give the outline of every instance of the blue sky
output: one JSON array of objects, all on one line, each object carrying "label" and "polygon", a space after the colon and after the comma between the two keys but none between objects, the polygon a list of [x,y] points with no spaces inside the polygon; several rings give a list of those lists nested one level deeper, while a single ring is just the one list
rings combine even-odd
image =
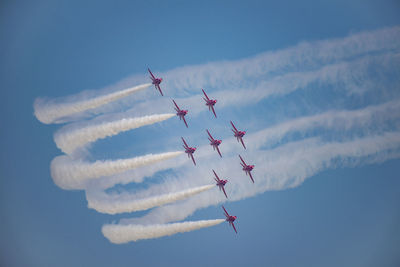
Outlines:
[{"label": "blue sky", "polygon": [[[267,190],[254,196],[225,204],[229,211],[238,217],[238,236],[225,224],[173,236],[119,245],[111,244],[101,233],[102,225],[123,219],[140,218],[153,211],[114,215],[103,214],[87,208],[86,192],[79,190],[63,190],[55,185],[50,174],[50,162],[62,153],[53,142],[53,135],[62,125],[40,123],[33,115],[33,103],[38,96],[61,97],[78,93],[85,89],[116,90],[126,84],[133,86],[140,82],[148,82],[145,68],[150,67],[165,79],[165,100],[152,88],[103,109],[98,109],[96,114],[122,112],[145,114],[152,111],[172,112],[172,106],[155,106],[153,101],[169,101],[172,96],[180,99],[182,107],[190,109],[191,97],[199,94],[196,79],[190,78],[187,86],[176,74],[183,73],[187,76],[208,63],[226,61],[229,67],[239,60],[257,56],[265,52],[280,56],[285,49],[300,49],[303,43],[314,45],[320,40],[342,40],[346,37],[400,25],[399,4],[395,1],[288,1],[283,3],[255,2],[212,2],[192,3],[181,1],[167,3],[122,1],[117,3],[66,1],[7,1],[0,5],[0,34],[2,42],[0,54],[1,108],[1,185],[0,260],[7,266],[146,266],[219,265],[228,263],[234,266],[397,266],[399,262],[399,161],[398,157],[399,143],[394,141],[392,147],[376,153],[372,152],[364,157],[333,158],[329,167],[309,171],[313,153],[304,164],[300,161],[290,166],[304,169],[304,182],[299,184],[290,171],[286,173],[288,185],[280,190]],[[114,137],[98,141],[89,148],[88,160],[125,158],[180,149],[180,135],[198,146],[207,145],[204,129],[209,127],[225,141],[229,136],[228,122],[232,119],[250,134],[302,118],[337,110],[363,110],[392,101],[397,108],[399,93],[399,43],[394,43],[394,47],[354,56],[345,53],[341,60],[324,63],[321,58],[307,57],[296,66],[289,61],[274,73],[259,78],[277,87],[287,81],[297,82],[299,90],[264,98],[252,106],[227,104],[227,108],[215,108],[219,117],[216,121],[207,111],[188,116],[189,129],[176,119],[122,133]],[[337,127],[322,126],[301,131],[291,131],[276,142],[268,143],[258,148],[263,157],[246,150],[247,157],[266,162],[257,164],[255,171],[265,168],[267,173],[255,172],[256,186],[268,175],[283,178],[283,173],[276,174],[269,162],[280,163],[274,156],[285,156],[285,146],[311,138],[315,147],[331,142],[345,142],[396,131],[399,119],[385,109],[381,114],[360,125],[354,122],[347,128],[337,119]],[[143,184],[121,186],[121,190],[151,190],[152,186],[197,175],[204,170],[200,160],[196,170],[190,162],[171,170],[163,170]],[[206,84],[211,96],[232,87],[233,93],[259,84],[246,77],[245,81],[225,81],[231,76],[224,76],[216,85]],[[223,218],[219,203],[196,211],[188,220]],[[316,73],[318,78],[301,86],[302,79],[290,76],[280,80],[277,76],[293,73]],[[228,157],[219,162],[221,176],[228,175],[230,152],[222,144],[221,149]],[[333,82],[323,78],[335,71]],[[141,103],[145,111],[134,110]],[[218,104],[223,105],[225,99],[221,96]],[[219,160],[215,154],[207,160]]]}]

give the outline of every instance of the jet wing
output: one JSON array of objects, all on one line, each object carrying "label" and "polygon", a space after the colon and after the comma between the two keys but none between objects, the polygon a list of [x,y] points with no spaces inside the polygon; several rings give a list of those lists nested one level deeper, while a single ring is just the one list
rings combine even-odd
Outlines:
[{"label": "jet wing", "polygon": [[186,121],[184,116],[182,116],[182,118],[187,128],[188,128],[188,125]]},{"label": "jet wing", "polygon": [[230,121],[231,124],[235,131],[236,133],[238,131],[234,125],[232,121]]},{"label": "jet wing", "polygon": [[212,112],[213,112],[215,117],[217,117],[217,115],[216,114],[213,106],[211,106]]},{"label": "jet wing", "polygon": [[188,147],[188,146],[183,137],[181,137],[182,140],[186,147]]},{"label": "jet wing", "polygon": [[156,85],[157,88],[163,97],[163,95],[162,91],[159,85]]},{"label": "jet wing", "polygon": [[216,146],[217,151],[220,156],[221,158],[222,156],[218,146]]},{"label": "jet wing", "polygon": [[222,190],[226,197],[227,198],[228,198],[224,188],[222,185]]},{"label": "jet wing", "polygon": [[148,67],[148,72],[149,72],[153,80],[154,78],[155,80],[155,77],[152,73],[150,69]]},{"label": "jet wing", "polygon": [[231,224],[233,228],[237,235],[237,231],[233,222]]},{"label": "jet wing", "polygon": [[242,138],[240,138],[240,140],[244,148],[246,149],[246,147],[244,143]]},{"label": "jet wing", "polygon": [[218,176],[214,170],[213,171],[214,174],[218,180],[219,181],[220,180]]},{"label": "jet wing", "polygon": [[250,171],[248,172],[251,179],[254,184],[254,180]]},{"label": "jet wing", "polygon": [[223,211],[224,209],[225,216],[229,217],[229,215],[227,211],[226,210],[222,204]]},{"label": "jet wing", "polygon": [[172,100],[174,104],[178,110],[177,111],[181,110],[180,109],[174,100]]},{"label": "jet wing", "polygon": [[[214,139],[209,132],[208,129],[206,130],[209,136],[213,141]],[[211,141],[211,140],[210,139],[210,141]]]},{"label": "jet wing", "polygon": [[193,154],[190,154],[190,158],[191,157],[194,164],[195,166],[196,164],[196,163],[194,159]]},{"label": "jet wing", "polygon": [[209,99],[209,98],[203,89],[202,90],[204,94],[207,99],[208,101]]},{"label": "jet wing", "polygon": [[239,156],[244,165],[247,165],[244,161],[240,155]]}]

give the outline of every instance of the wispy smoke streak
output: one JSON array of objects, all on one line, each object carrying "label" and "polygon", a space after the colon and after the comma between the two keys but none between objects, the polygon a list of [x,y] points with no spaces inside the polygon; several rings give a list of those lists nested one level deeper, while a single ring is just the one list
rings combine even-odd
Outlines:
[{"label": "wispy smoke streak", "polygon": [[88,207],[102,213],[115,214],[119,213],[140,211],[149,209],[188,198],[195,195],[200,193],[211,189],[217,187],[214,185],[207,185],[188,189],[181,191],[163,194],[150,197],[143,199],[135,199],[134,195],[127,194],[109,195],[100,192],[92,194],[88,191],[87,193]]},{"label": "wispy smoke streak", "polygon": [[[298,186],[308,178],[324,170],[379,162],[400,157],[400,94],[398,89],[400,82],[400,26],[380,30],[354,34],[347,37],[314,42],[304,42],[289,48],[260,54],[250,58],[183,67],[157,74],[164,78],[163,87],[194,115],[207,110],[201,98],[200,88],[206,88],[211,97],[218,99],[218,112],[229,114],[238,114],[222,108],[247,106],[246,115],[234,119],[235,123],[248,132],[244,138],[248,150],[243,150],[226,126],[230,124],[215,126],[215,134],[223,139],[223,158],[216,160],[217,155],[204,140],[204,136],[192,136],[190,142],[197,145],[195,173],[191,161],[179,156],[183,152],[171,152],[128,159],[98,161],[91,163],[79,157],[81,148],[97,140],[139,127],[172,118],[174,114],[161,114],[171,111],[171,100],[164,97],[150,98],[144,94],[138,94],[133,98],[128,97],[114,103],[110,102],[150,86],[146,84],[96,97],[89,97],[82,94],[59,100],[36,100],[34,105],[36,117],[44,123],[56,123],[69,121],[95,114],[102,114],[94,119],[68,125],[56,132],[54,139],[58,147],[67,155],[56,157],[51,164],[51,172],[55,183],[65,189],[85,189],[88,207],[103,213],[114,214],[152,209],[141,218],[122,219],[119,224],[104,225],[102,231],[105,237],[117,244],[172,235],[218,224],[225,220],[170,223],[183,220],[199,209],[215,205],[228,200],[211,185],[203,186],[210,183],[211,169],[215,169],[220,176],[230,181],[226,189],[229,196],[228,201],[236,201],[272,190],[282,190]],[[108,193],[104,190],[118,184],[139,183],[163,170],[171,170],[173,174],[157,184],[152,184],[134,191],[123,191],[117,186]],[[243,153],[247,164],[256,164],[253,173],[255,185],[246,177],[239,164],[238,153]],[[172,144],[177,137],[164,137],[157,142]],[[143,79],[141,74],[123,82],[130,84]],[[158,115],[140,116],[154,113]]]},{"label": "wispy smoke streak", "polygon": [[[348,61],[338,62],[328,65],[320,66],[307,71],[303,70],[282,73],[272,77],[261,77],[245,84],[239,84],[231,85],[228,90],[221,85],[211,94],[214,98],[219,99],[218,109],[226,108],[232,106],[242,106],[253,105],[264,99],[275,96],[284,96],[299,90],[304,90],[317,83],[335,87],[348,95],[355,94],[362,94],[378,86],[381,80],[376,81],[371,77],[367,78],[368,72],[371,66],[377,67],[388,76],[400,76],[400,71],[393,66],[400,64],[400,56],[392,50],[382,54],[357,58]],[[169,100],[161,98],[162,99],[148,99],[134,105],[127,113],[136,113],[153,111],[159,113],[166,111],[169,106]],[[198,94],[178,99],[190,107],[191,117],[207,110],[201,100],[202,95],[200,89]]]},{"label": "wispy smoke streak", "polygon": [[111,160],[101,161],[96,161],[92,163],[80,160],[74,159],[68,156],[59,156],[53,159],[51,163],[51,174],[55,183],[62,188],[67,189],[84,189],[86,184],[86,180],[112,175],[147,165],[156,163],[165,160],[176,157],[184,153],[181,151],[177,151],[175,152],[169,152],[157,154],[150,154],[143,156],[136,157],[128,159]]},{"label": "wispy smoke streak", "polygon": [[60,148],[64,153],[69,154],[73,153],[76,149],[94,141],[119,134],[119,133],[166,120],[175,116],[175,114],[168,113],[170,114],[158,114],[135,118],[125,118],[114,121],[104,122],[99,122],[81,127],[77,128],[65,126],[55,133],[54,139],[58,148]]},{"label": "wispy smoke streak", "polygon": [[[361,129],[370,133],[382,131],[384,128],[395,125],[399,125],[400,113],[400,100],[394,100],[378,105],[372,105],[365,108],[352,110],[332,110],[320,114],[302,117],[290,120],[268,128],[261,130],[251,134],[247,137],[249,149],[258,149],[263,146],[270,145],[274,145],[282,140],[286,136],[292,133],[298,133],[303,137],[308,131],[323,130],[327,130],[337,132],[341,136],[348,134],[350,130]],[[226,153],[232,147],[227,145]]]},{"label": "wispy smoke streak", "polygon": [[[316,130],[327,132],[336,133],[336,137],[346,137],[357,129],[362,129],[370,134],[378,132],[396,125],[400,125],[400,100],[394,100],[381,104],[368,106],[364,108],[352,110],[331,110],[323,113],[292,119],[252,133],[248,133],[245,138],[249,151],[254,151],[264,147],[273,147],[280,143],[284,138],[286,143],[294,139],[291,135],[299,139],[309,135]],[[132,182],[142,182],[145,177],[154,175],[156,172],[168,169],[179,168],[189,163],[185,158],[177,158],[177,160],[159,163],[150,169],[140,169],[105,179],[101,178],[96,183],[97,187],[102,188],[108,188],[113,186],[118,183],[125,184]],[[224,155],[230,155],[240,152],[241,147],[237,145],[236,138],[231,137],[224,140]],[[207,145],[199,146],[196,152],[196,157],[200,163],[216,153]]]},{"label": "wispy smoke streak", "polygon": [[[323,170],[341,167],[351,167],[363,164],[379,163],[400,156],[400,132],[387,132],[381,135],[369,136],[348,141],[327,143],[318,138],[312,138],[286,144],[271,150],[257,152],[253,162],[257,166],[254,170],[255,186],[243,175],[238,178],[237,173],[238,169],[225,167],[223,163],[218,164],[218,169],[223,169],[225,175],[232,177],[228,194],[231,201],[236,201],[271,190],[281,190],[298,186],[306,179]],[[172,204],[152,210],[142,218],[126,219],[121,220],[120,223],[125,224],[136,223],[140,224],[155,223],[165,223],[184,219],[192,214],[198,209],[217,204],[224,200],[220,195],[212,192],[206,192],[180,203]],[[193,179],[189,174],[184,177],[178,177],[175,187],[184,179]]]},{"label": "wispy smoke streak", "polygon": [[47,101],[40,99],[36,99],[34,105],[35,115],[40,122],[47,124],[54,123],[58,120],[73,114],[96,108],[98,107],[127,96],[140,90],[145,89],[152,85],[149,83],[107,94],[89,99],[79,99],[72,102],[66,102],[56,103],[52,100]]},{"label": "wispy smoke streak", "polygon": [[303,42],[295,46],[277,51],[267,52],[251,57],[234,61],[214,62],[206,64],[178,68],[159,75],[164,76],[169,78],[165,80],[165,86],[172,90],[180,92],[190,90],[198,90],[203,87],[222,88],[237,87],[237,85],[244,87],[250,81],[261,78],[265,79],[278,74],[298,69],[306,70],[310,70],[318,68],[322,65],[326,65],[359,57],[379,51],[384,52],[399,48],[400,40],[400,27],[399,26],[367,32],[356,33],[346,37],[313,42]]},{"label": "wispy smoke streak", "polygon": [[132,241],[137,241],[143,239],[150,239],[173,235],[179,233],[189,232],[203,228],[217,225],[225,221],[224,219],[218,219],[212,220],[191,221],[176,223],[167,224],[145,225],[127,225],[109,224],[103,225],[102,230],[103,235],[111,242],[116,244],[120,244],[125,243]]}]

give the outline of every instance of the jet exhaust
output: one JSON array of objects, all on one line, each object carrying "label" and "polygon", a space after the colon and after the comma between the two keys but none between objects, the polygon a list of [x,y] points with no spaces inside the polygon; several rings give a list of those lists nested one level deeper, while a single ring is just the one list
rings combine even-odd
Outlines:
[{"label": "jet exhaust", "polygon": [[34,113],[37,119],[45,124],[57,123],[57,119],[58,120],[71,115],[91,109],[93,109],[119,99],[127,96],[134,93],[147,88],[151,86],[151,84],[147,83],[108,94],[88,99],[83,99],[72,102],[56,103],[52,100],[45,101],[41,99],[37,99],[34,104]]},{"label": "jet exhaust", "polygon": [[79,128],[65,127],[55,133],[54,138],[57,147],[67,154],[72,154],[76,149],[100,139],[116,135],[122,132],[163,121],[175,116],[175,114],[168,113],[166,114],[160,114],[150,115],[142,117],[126,118],[112,121],[95,123],[84,126]]},{"label": "jet exhaust", "polygon": [[169,152],[157,154],[151,154],[125,159],[100,161],[96,161],[92,163],[81,160],[75,160],[66,155],[55,157],[51,163],[51,174],[54,181],[57,185],[64,189],[83,189],[86,180],[91,179],[95,179],[100,177],[109,176],[140,167],[176,157],[184,153],[181,151],[176,151],[174,152]]},{"label": "jet exhaust", "polygon": [[166,236],[175,235],[173,234],[188,232],[200,229],[202,228],[214,226],[224,222],[224,219],[216,219],[214,220],[209,220],[191,221],[176,223],[165,224],[147,225],[138,225],[132,224],[128,225],[110,224],[103,225],[102,230],[103,235],[111,242],[115,244],[120,244],[127,243],[131,241],[136,241],[146,239],[152,239],[161,237]]},{"label": "jet exhaust", "polygon": [[122,194],[118,195],[114,195],[110,196],[103,192],[94,196],[87,192],[88,207],[94,209],[99,212],[104,213],[111,214],[115,214],[127,212],[132,212],[145,210],[160,206],[188,198],[192,196],[211,189],[216,187],[212,184],[188,189],[176,192],[159,195],[154,196],[142,199],[135,199],[133,195]]}]

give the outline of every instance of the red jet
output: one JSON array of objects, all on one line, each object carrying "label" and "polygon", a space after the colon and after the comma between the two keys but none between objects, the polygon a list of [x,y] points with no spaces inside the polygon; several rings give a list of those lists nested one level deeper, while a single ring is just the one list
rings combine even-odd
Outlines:
[{"label": "red jet", "polygon": [[154,84],[156,88],[156,90],[157,88],[163,97],[163,94],[160,87],[160,83],[162,82],[162,78],[156,78],[152,73],[150,69],[148,67],[148,72],[149,72],[151,76],[150,77],[152,81],[152,84]]},{"label": "red jet", "polygon": [[187,153],[189,158],[190,157],[191,157],[194,164],[195,166],[196,164],[196,163],[194,159],[193,154],[196,150],[196,147],[189,147],[185,141],[183,137],[181,137],[184,144],[183,146],[185,150],[185,153]]},{"label": "red jet", "polygon": [[224,207],[223,205],[222,207],[224,211],[224,214],[226,218],[226,221],[228,221],[230,225],[231,225],[236,233],[237,233],[237,231],[235,227],[234,222],[235,221],[237,217],[236,216],[232,216],[228,214],[228,213]]},{"label": "red jet", "polygon": [[222,142],[222,140],[217,140],[212,137],[208,130],[206,130],[209,136],[210,145],[213,146],[214,150],[216,149],[218,153],[220,156],[221,158],[222,156],[218,147]]},{"label": "red jet", "polygon": [[185,116],[188,112],[188,110],[181,110],[178,106],[174,100],[172,100],[175,105],[176,115],[179,116],[180,119],[183,119],[184,122],[187,128],[188,128],[187,121],[186,123]]},{"label": "red jet", "polygon": [[213,170],[215,176],[214,180],[218,183],[216,185],[218,186],[220,190],[222,190],[226,197],[227,198],[228,198],[226,193],[224,187],[228,181],[227,180],[223,180],[219,179],[219,178],[215,171]]},{"label": "red jet", "polygon": [[216,99],[209,99],[209,98],[203,89],[202,90],[205,96],[205,99],[204,97],[202,98],[206,101],[206,105],[207,105],[210,111],[211,109],[215,117],[217,117],[214,109],[214,105],[218,102],[217,101]]},{"label": "red jet", "polygon": [[240,163],[242,166],[243,167],[242,170],[245,171],[246,175],[249,175],[253,183],[254,183],[253,176],[252,178],[251,172],[255,166],[253,165],[247,165],[241,156],[239,155],[240,158],[242,162]]},{"label": "red jet", "polygon": [[233,129],[231,129],[234,133],[234,135],[237,139],[238,143],[240,141],[245,149],[246,149],[245,145],[242,138],[243,138],[243,137],[246,133],[246,131],[241,131],[237,130],[232,121],[230,121],[231,125],[232,125]]}]

